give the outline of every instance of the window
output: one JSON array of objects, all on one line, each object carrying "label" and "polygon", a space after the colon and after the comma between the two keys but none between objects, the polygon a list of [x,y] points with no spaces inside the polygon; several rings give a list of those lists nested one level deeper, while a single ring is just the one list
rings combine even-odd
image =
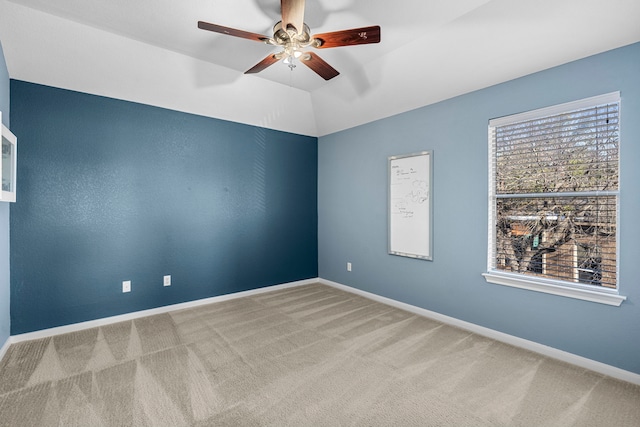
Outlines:
[{"label": "window", "polygon": [[619,306],[625,298],[618,294],[617,216],[619,179],[619,121],[620,99],[618,92],[583,100],[496,119],[489,121],[489,234],[488,271],[484,276],[489,282],[518,287]]}]

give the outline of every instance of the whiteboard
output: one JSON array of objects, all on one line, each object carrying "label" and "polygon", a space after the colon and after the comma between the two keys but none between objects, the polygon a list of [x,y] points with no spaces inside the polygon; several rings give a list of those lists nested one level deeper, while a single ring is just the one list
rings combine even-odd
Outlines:
[{"label": "whiteboard", "polygon": [[424,151],[418,153],[389,157],[388,165],[389,179],[389,254],[409,257],[426,260],[432,260],[432,151]]}]

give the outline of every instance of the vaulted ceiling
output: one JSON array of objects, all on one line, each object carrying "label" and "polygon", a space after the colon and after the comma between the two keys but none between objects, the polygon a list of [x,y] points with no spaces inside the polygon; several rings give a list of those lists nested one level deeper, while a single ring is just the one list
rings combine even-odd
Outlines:
[{"label": "vaulted ceiling", "polygon": [[0,39],[11,78],[137,102],[306,135],[321,136],[426,105],[621,46],[640,41],[640,0],[404,0],[392,2],[380,0],[306,0],[305,19],[313,34],[374,25],[382,26],[381,43],[321,50],[319,54],[342,74],[327,82],[303,65],[290,70],[284,63],[275,64],[258,74],[246,75],[242,73],[277,49],[262,43],[197,29],[199,20],[270,36],[280,16],[279,0],[0,0]]}]

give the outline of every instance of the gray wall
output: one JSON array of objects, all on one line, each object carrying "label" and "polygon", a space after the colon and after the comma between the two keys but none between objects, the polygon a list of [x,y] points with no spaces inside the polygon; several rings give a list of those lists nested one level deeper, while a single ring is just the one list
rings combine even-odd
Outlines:
[{"label": "gray wall", "polygon": [[[10,210],[9,203],[0,202],[0,348],[4,345],[10,334],[10,277],[9,250],[10,240],[9,236]],[[9,109],[10,101],[10,82],[1,43],[0,41],[0,111],[2,111],[2,121],[6,126],[10,125],[10,113]]]},{"label": "gray wall", "polygon": [[[319,143],[319,271],[320,277],[593,359],[640,374],[640,286],[635,265],[640,257],[638,212],[640,208],[640,119],[640,44],[635,44],[452,99],[400,115],[320,138]],[[621,140],[620,265],[619,288],[629,300],[616,307],[486,283],[481,275],[487,269],[488,168],[487,128],[489,119],[606,93],[621,91]],[[432,262],[387,255],[387,157],[432,149],[434,163],[433,194],[434,245]],[[353,262],[353,272],[346,272],[346,262]]]}]

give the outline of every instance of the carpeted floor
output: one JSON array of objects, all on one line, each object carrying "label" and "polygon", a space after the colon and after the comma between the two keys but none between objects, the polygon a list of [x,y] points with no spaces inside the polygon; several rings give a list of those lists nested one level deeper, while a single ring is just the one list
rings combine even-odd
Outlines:
[{"label": "carpeted floor", "polygon": [[0,425],[5,426],[273,426],[640,426],[640,388],[498,342],[320,284],[277,291],[12,345],[0,366]]}]

